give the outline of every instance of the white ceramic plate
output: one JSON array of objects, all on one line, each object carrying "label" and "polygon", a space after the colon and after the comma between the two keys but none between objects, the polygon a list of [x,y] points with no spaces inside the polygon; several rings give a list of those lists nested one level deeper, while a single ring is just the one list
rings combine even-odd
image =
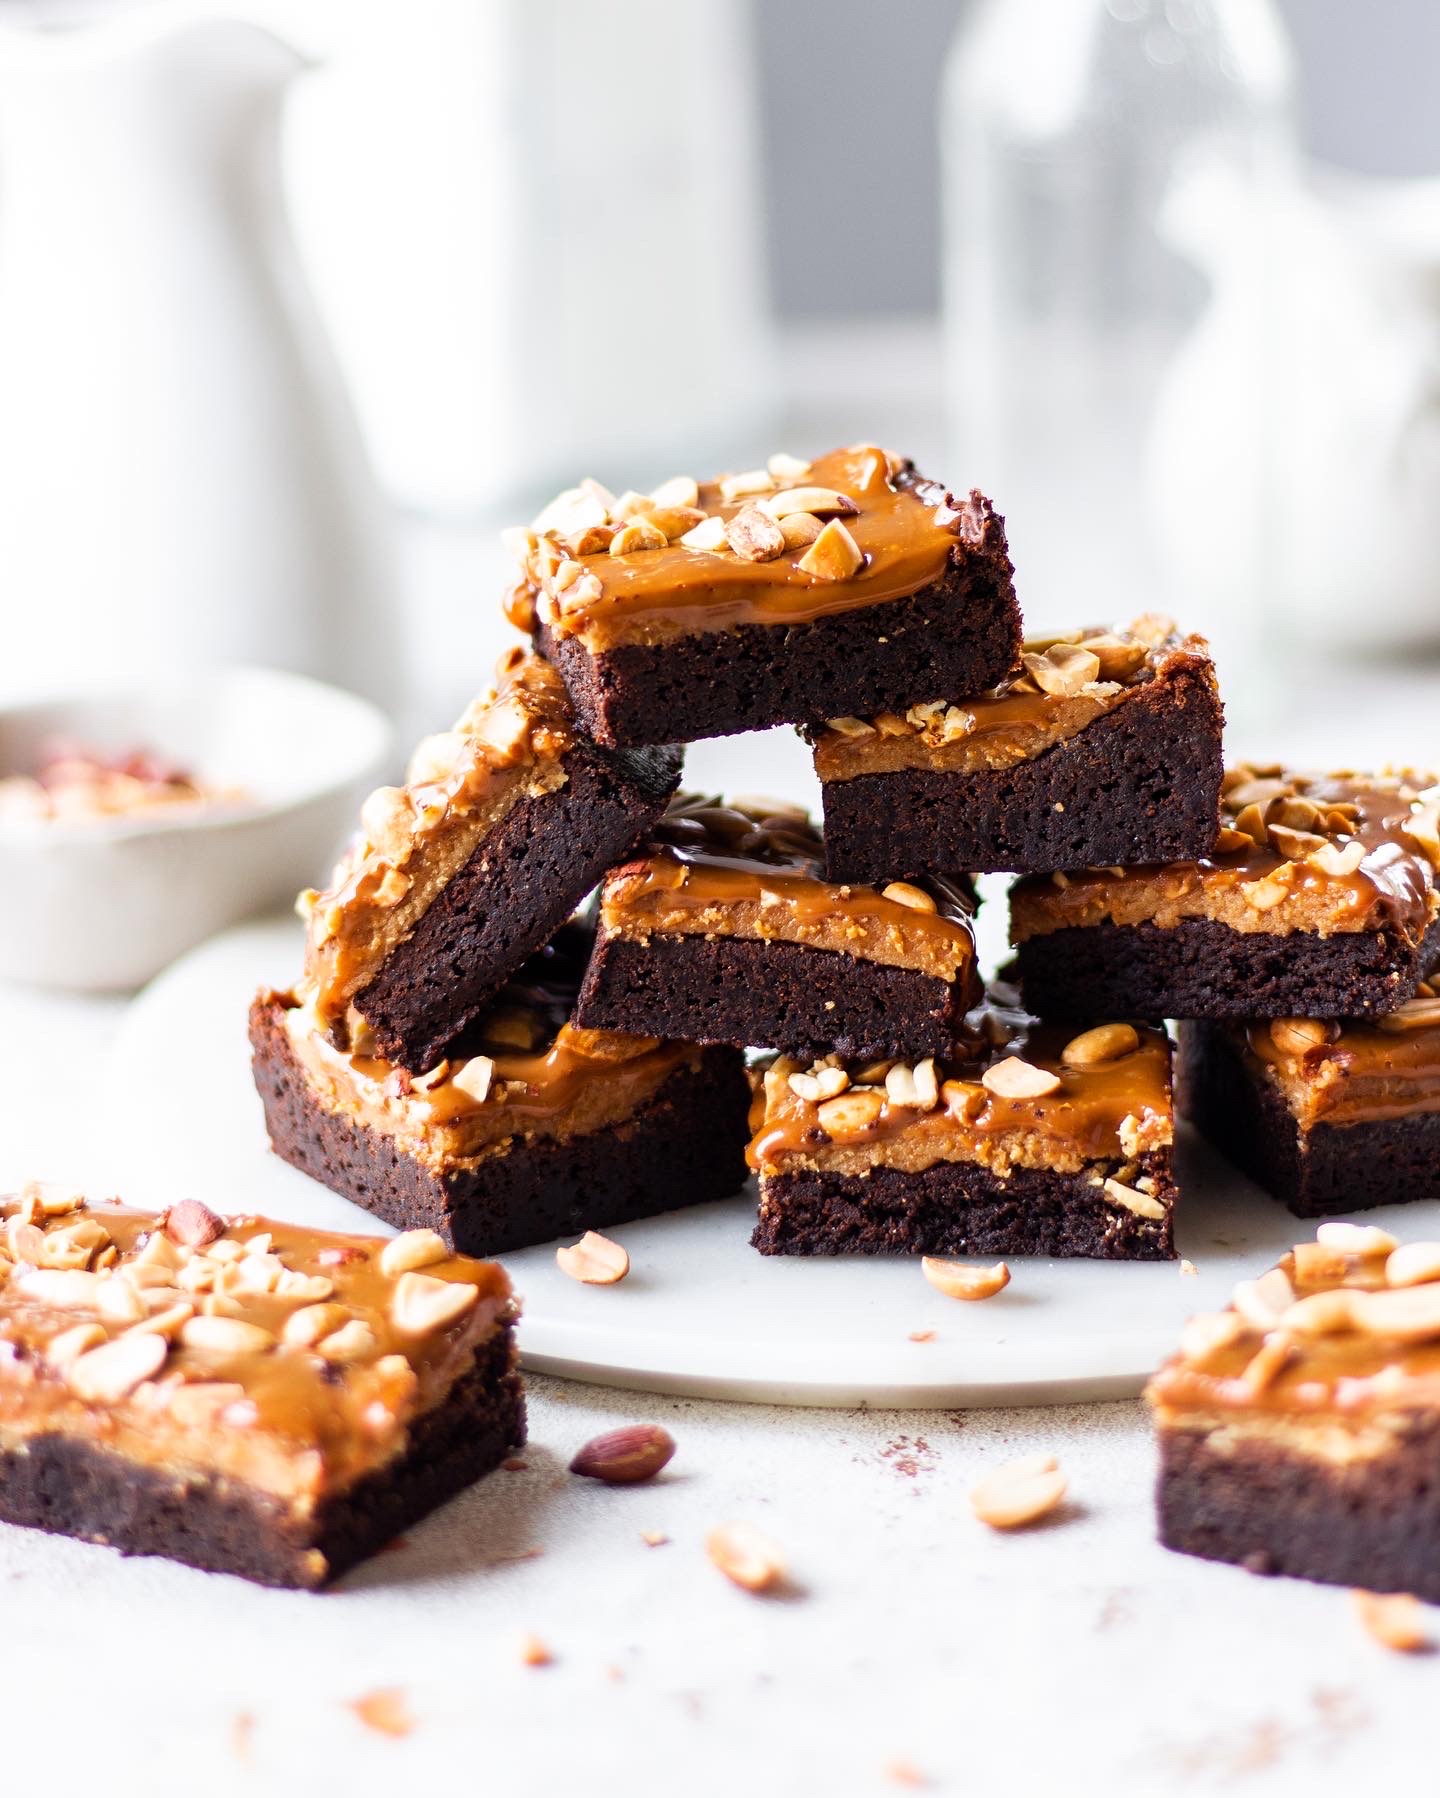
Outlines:
[{"label": "white ceramic plate", "polygon": [[[503,1257],[525,1301],[521,1348],[527,1368],[606,1384],[724,1398],[813,1405],[931,1406],[1062,1402],[1130,1396],[1173,1346],[1179,1325],[1192,1311],[1223,1305],[1236,1279],[1259,1271],[1309,1230],[1191,1139],[1183,1143],[1180,1251],[1198,1270],[1184,1274],[1178,1265],[1016,1259],[1008,1289],[977,1305],[947,1300],[928,1287],[915,1260],[764,1259],[748,1247],[752,1195],[616,1229],[632,1258],[630,1277],[613,1288],[582,1287],[559,1273],[549,1245]],[[224,1211],[256,1211],[328,1227],[375,1232],[376,1220],[270,1155],[248,1068],[245,1009],[257,985],[287,983],[299,963],[300,933],[294,922],[278,922],[228,931],[179,962],[136,1000],[120,1033],[104,1097],[120,1188],[133,1203],[158,1205],[193,1195]],[[1365,1213],[1410,1235],[1440,1235],[1440,1204]]]}]

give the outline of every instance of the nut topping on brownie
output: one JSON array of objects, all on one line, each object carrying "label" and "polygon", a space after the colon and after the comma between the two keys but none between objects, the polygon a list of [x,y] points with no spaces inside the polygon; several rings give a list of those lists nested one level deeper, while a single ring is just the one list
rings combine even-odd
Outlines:
[{"label": "nut topping on brownie", "polygon": [[326,891],[302,893],[299,910],[307,923],[306,974],[315,987],[317,1013],[328,1030],[342,1022],[347,1006],[392,949],[409,935],[443,886],[468,860],[481,839],[521,799],[557,790],[567,779],[562,759],[574,743],[573,718],[562,682],[545,660],[518,648],[507,653],[497,668],[498,686],[472,703],[452,731],[422,740],[412,756],[405,786],[378,788],[361,809],[361,834],[343,857]]},{"label": "nut topping on brownie", "polygon": [[1433,848],[1440,791],[1433,773],[1315,775],[1247,764],[1228,769],[1222,787],[1222,826],[1212,854],[1197,861],[1026,877],[1011,892],[1013,940],[1019,943],[1046,932],[1109,921],[1121,925],[1150,922],[1165,929],[1187,918],[1212,918],[1241,933],[1308,931],[1324,937],[1392,925],[1417,938],[1440,916],[1440,852]]},{"label": "nut topping on brownie", "polygon": [[1190,669],[1205,669],[1213,682],[1208,645],[1201,636],[1180,636],[1172,619],[1146,614],[1125,627],[1087,629],[1070,636],[1026,640],[1021,669],[981,696],[955,703],[939,698],[911,706],[903,715],[887,711],[871,719],[836,718],[815,739],[815,768],[825,783],[908,768],[960,771],[1008,768],[1076,735],[1152,681]]},{"label": "nut topping on brownie", "polygon": [[991,1003],[970,1015],[971,1040],[949,1060],[927,1058],[912,1065],[883,1059],[861,1066],[834,1056],[805,1065],[782,1055],[767,1069],[752,1117],[751,1165],[767,1175],[801,1168],[849,1172],[882,1165],[916,1172],[943,1160],[967,1160],[1002,1174],[1013,1168],[1044,1168],[1072,1174],[1099,1162],[1109,1164],[1093,1181],[1098,1189],[1108,1176],[1136,1197],[1115,1200],[1139,1213],[1152,1186],[1140,1159],[1173,1143],[1169,1046],[1162,1031],[1124,1026],[1106,1038],[1113,1052],[1098,1057],[1093,1046],[1079,1065],[1066,1052],[1079,1038],[1067,1029],[1037,1023],[1012,1007]]},{"label": "nut topping on brownie", "polygon": [[[393,1271],[404,1242],[332,1235],[255,1217],[218,1219],[190,1201],[158,1216],[65,1195],[62,1210],[52,1189],[33,1185],[0,1203],[0,1452],[22,1452],[26,1443],[63,1434],[150,1469],[195,1469],[229,1479],[304,1509],[401,1453],[409,1423],[439,1402],[474,1359],[476,1347],[514,1319],[509,1283],[499,1267],[452,1255],[438,1239],[424,1244],[423,1271]],[[0,1514],[6,1485],[0,1470]]]},{"label": "nut topping on brownie", "polygon": [[617,496],[590,479],[556,497],[529,528],[506,533],[522,577],[508,604],[510,618],[523,630],[546,624],[557,638],[579,637],[595,652],[631,639],[648,642],[747,622],[796,623],[913,593],[940,577],[957,543],[980,544],[994,514],[978,492],[956,503],[941,487],[915,479],[909,464],[872,446],[855,446],[806,463],[776,455],[769,466],[702,485],[680,476],[648,495],[630,492]]},{"label": "nut topping on brownie", "polygon": [[376,1054],[362,1018],[352,1017],[351,1047],[340,1050],[326,1036],[313,1001],[295,993],[273,994],[293,1056],[304,1069],[316,1097],[329,1110],[396,1140],[409,1156],[438,1169],[520,1136],[565,1137],[577,1130],[591,1131],[627,1117],[681,1067],[699,1064],[701,1051],[692,1044],[576,1027],[569,1019],[589,946],[589,933],[577,925],[562,931],[548,948],[532,958],[468,1034],[462,1050],[421,1075],[412,1075]]}]

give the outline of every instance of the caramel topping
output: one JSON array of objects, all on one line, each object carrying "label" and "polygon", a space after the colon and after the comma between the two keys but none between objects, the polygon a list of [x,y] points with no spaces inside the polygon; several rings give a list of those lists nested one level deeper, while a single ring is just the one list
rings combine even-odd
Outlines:
[{"label": "caramel topping", "polygon": [[1345,773],[1323,775],[1241,766],[1227,771],[1222,799],[1222,825],[1214,852],[1199,861],[1024,877],[1011,890],[1012,942],[1047,932],[1109,920],[1121,926],[1148,920],[1165,929],[1190,916],[1216,918],[1238,931],[1282,933],[1303,929],[1325,935],[1394,926],[1416,941],[1440,911],[1437,872],[1440,856],[1426,845],[1440,791],[1432,774],[1368,775]]},{"label": "caramel topping", "polygon": [[1321,1122],[1341,1126],[1440,1111],[1440,1000],[1423,997],[1400,1007],[1397,1013],[1373,1022],[1347,1021],[1327,1027],[1327,1040],[1306,1045],[1295,1033],[1265,1020],[1232,1027],[1229,1032],[1252,1062],[1258,1063],[1282,1092],[1293,1115],[1305,1128]]},{"label": "caramel topping", "polygon": [[558,637],[578,637],[594,653],[624,642],[649,643],[748,623],[794,624],[911,595],[940,578],[949,563],[971,553],[1005,557],[1003,525],[978,491],[959,502],[880,449],[865,444],[827,454],[808,466],[774,458],[770,469],[685,488],[686,508],[659,504],[656,496],[613,496],[591,481],[561,496],[512,542],[524,576],[509,612],[524,629],[542,622]]},{"label": "caramel topping", "polygon": [[327,1039],[312,1008],[292,994],[276,995],[292,1050],[305,1068],[315,1096],[329,1109],[397,1139],[406,1154],[439,1168],[470,1160],[518,1135],[558,1137],[586,1133],[628,1116],[646,1102],[678,1067],[695,1064],[700,1052],[693,1045],[578,1028],[568,1021],[588,956],[590,932],[572,924],[529,960],[467,1036],[462,1052],[420,1077],[360,1048],[340,1049]]},{"label": "caramel topping", "polygon": [[1021,669],[984,695],[953,703],[941,698],[913,706],[902,716],[888,712],[870,720],[836,719],[815,738],[815,770],[824,783],[915,767],[960,772],[1010,767],[1072,738],[1156,679],[1195,669],[1215,680],[1207,643],[1199,636],[1180,637],[1171,620],[1146,616],[1125,627],[1084,629],[1069,636],[1027,640]]},{"label": "caramel topping", "polygon": [[[1299,1245],[1259,1281],[1242,1282],[1228,1311],[1193,1319],[1184,1328],[1181,1350],[1151,1380],[1146,1397],[1161,1414],[1259,1412],[1272,1422],[1287,1415],[1314,1428],[1327,1420],[1362,1432],[1375,1414],[1440,1406],[1440,1251],[1434,1243],[1399,1246],[1386,1232],[1343,1224],[1320,1225],[1318,1242]],[[1322,1431],[1314,1437],[1315,1452],[1348,1458],[1357,1452],[1380,1452],[1394,1437],[1343,1433],[1331,1439]]]},{"label": "caramel topping", "polygon": [[573,718],[562,682],[543,658],[514,649],[497,666],[498,686],[473,702],[451,732],[423,740],[411,758],[405,787],[378,789],[361,810],[361,832],[339,864],[327,889],[301,895],[301,911],[307,922],[306,977],[315,989],[317,1014],[328,1031],[337,1029],[351,1000],[369,983],[385,958],[411,934],[435,897],[468,860],[480,842],[521,798],[556,789],[566,780],[561,760],[573,745]]},{"label": "caramel topping", "polygon": [[651,931],[801,942],[900,967],[916,967],[948,980],[974,964],[973,893],[959,882],[937,878],[918,883],[893,883],[886,889],[826,882],[822,836],[802,810],[757,802],[730,802],[681,794],[655,828],[645,854],[611,872],[602,891],[601,921],[612,934],[647,936]]},{"label": "caramel topping", "polygon": [[1067,1027],[1038,1023],[1009,1003],[1002,987],[967,1019],[968,1045],[952,1060],[859,1065],[833,1056],[809,1068],[783,1056],[770,1067],[752,1113],[749,1163],[763,1174],[782,1174],[792,1164],[855,1171],[881,1161],[917,1170],[943,1160],[975,1160],[998,1169],[1018,1165],[1076,1171],[1092,1161],[1116,1162],[1134,1184],[1132,1209],[1144,1209],[1149,1190],[1137,1166],[1146,1152],[1167,1146],[1173,1138],[1169,1040],[1160,1030],[1141,1028],[1115,1038],[1116,1054],[1077,1066],[1064,1055],[1076,1033]]},{"label": "caramel topping", "polygon": [[387,1241],[318,1231],[253,1216],[218,1219],[193,1201],[159,1216],[73,1198],[65,1211],[47,1215],[42,1187],[0,1201],[0,1443],[12,1448],[33,1435],[57,1432],[92,1440],[134,1461],[233,1476],[304,1508],[403,1451],[409,1423],[438,1402],[474,1361],[476,1347],[514,1316],[509,1282],[500,1267],[453,1254],[429,1231]]}]

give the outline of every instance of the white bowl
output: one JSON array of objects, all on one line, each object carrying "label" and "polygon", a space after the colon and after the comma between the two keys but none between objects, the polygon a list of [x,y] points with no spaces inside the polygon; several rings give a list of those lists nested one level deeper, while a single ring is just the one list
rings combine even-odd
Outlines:
[{"label": "white bowl", "polygon": [[82,821],[0,820],[0,977],[89,991],[126,990],[144,983],[186,950],[231,924],[292,900],[301,887],[322,878],[392,749],[392,731],[384,714],[365,700],[303,677],[254,667],[173,674],[142,686],[0,708],[0,775],[30,771],[46,742],[63,737],[103,751],[154,750],[213,784],[241,789],[250,798],[232,806]]}]

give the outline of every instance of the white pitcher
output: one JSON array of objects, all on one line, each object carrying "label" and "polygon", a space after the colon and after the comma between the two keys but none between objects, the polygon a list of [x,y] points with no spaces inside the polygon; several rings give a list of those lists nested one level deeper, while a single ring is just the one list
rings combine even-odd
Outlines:
[{"label": "white pitcher", "polygon": [[1440,648],[1440,180],[1385,181],[1315,170],[1277,205],[1263,203],[1244,182],[1213,170],[1176,188],[1168,210],[1168,233],[1212,283],[1208,308],[1172,364],[1155,416],[1147,484],[1151,516],[1174,558],[1185,568],[1195,599],[1235,588],[1236,537],[1264,538],[1265,580],[1245,601],[1265,611],[1274,649],[1315,647],[1396,654]]},{"label": "white pitcher", "polygon": [[328,678],[385,700],[394,698],[389,533],[349,404],[293,252],[277,172],[283,96],[303,60],[277,37],[254,24],[162,6],[128,11],[75,30],[0,29],[0,611],[4,624],[0,684],[9,690],[69,687],[200,662],[258,661]]}]

